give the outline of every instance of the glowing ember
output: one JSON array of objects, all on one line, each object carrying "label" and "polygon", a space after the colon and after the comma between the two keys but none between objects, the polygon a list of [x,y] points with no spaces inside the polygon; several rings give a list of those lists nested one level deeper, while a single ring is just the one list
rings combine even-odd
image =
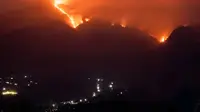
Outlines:
[{"label": "glowing ember", "polygon": [[121,25],[124,29],[126,26],[125,24],[121,24]]},{"label": "glowing ember", "polygon": [[126,22],[123,18],[120,24],[121,26],[125,28],[126,26]]},{"label": "glowing ember", "polygon": [[87,23],[90,19],[89,18],[85,18],[85,20]]},{"label": "glowing ember", "polygon": [[160,40],[161,43],[164,43],[166,41],[167,37],[166,36],[162,36]]}]

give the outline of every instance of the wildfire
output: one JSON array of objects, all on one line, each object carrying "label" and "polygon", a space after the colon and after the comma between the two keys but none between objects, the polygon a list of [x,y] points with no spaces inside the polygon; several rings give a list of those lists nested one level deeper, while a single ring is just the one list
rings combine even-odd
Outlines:
[{"label": "wildfire", "polygon": [[[68,6],[68,0],[55,0],[54,3],[55,8],[58,9],[58,10],[69,18],[69,21],[72,27],[75,28],[81,24],[83,23],[82,18],[82,16],[78,15],[74,15],[69,13],[63,9],[58,6],[62,4],[67,4]],[[85,20],[86,22],[90,20],[88,19]]]},{"label": "wildfire", "polygon": [[[90,21],[91,18],[83,18],[83,16],[79,14],[75,14],[71,12],[74,12],[69,9],[66,10],[59,6],[62,5],[63,5],[63,4],[67,6],[70,6],[70,1],[68,0],[54,0],[54,4],[53,2],[55,8],[60,12],[65,15],[67,15],[65,16],[69,19],[66,21],[68,21],[71,27],[76,28],[81,24],[84,24],[82,23]],[[127,23],[126,18],[121,18],[121,21],[118,22],[119,25],[124,28],[127,27]],[[158,40],[160,43],[164,43],[167,39],[168,37],[166,35],[162,35],[164,36],[161,36],[161,38],[158,38]],[[113,26],[116,24],[112,21],[111,25]],[[151,34],[150,35],[154,37],[158,37],[160,36],[156,36]],[[142,26],[140,29],[143,30]]]}]

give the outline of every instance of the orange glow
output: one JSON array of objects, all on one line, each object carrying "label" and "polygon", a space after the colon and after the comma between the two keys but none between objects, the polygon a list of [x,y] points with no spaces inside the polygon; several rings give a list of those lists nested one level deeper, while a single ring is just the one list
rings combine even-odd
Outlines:
[{"label": "orange glow", "polygon": [[[82,16],[80,15],[74,15],[69,13],[63,9],[59,7],[59,5],[64,4],[68,4],[68,0],[55,0],[54,3],[55,8],[58,9],[58,10],[69,18],[69,21],[72,27],[75,28],[81,24],[83,23],[82,18]],[[89,19],[85,20],[88,21],[89,21]]]},{"label": "orange glow", "polygon": [[164,43],[166,41],[167,37],[166,36],[162,36],[160,40],[160,43]]},{"label": "orange glow", "polygon": [[125,28],[127,26],[125,24],[121,24],[121,26]]},{"label": "orange glow", "polygon": [[[82,18],[85,16],[84,13],[81,12],[79,8],[82,6],[78,7],[76,7],[80,5],[81,4],[75,5],[73,3],[73,2],[75,3],[78,1],[74,2],[75,0],[71,1],[73,0],[54,0],[54,6],[57,10],[63,14],[68,18],[67,21],[67,22],[71,27],[76,28],[81,24],[84,24],[82,23],[87,22],[91,20],[91,17],[93,17],[91,13],[90,17],[91,16],[90,18]],[[171,29],[167,29],[164,33],[165,35],[161,36],[161,39],[160,36],[159,36],[161,31],[153,30],[149,29],[143,25],[137,25],[141,27],[138,28],[148,33],[153,37],[157,38],[160,43],[161,43],[165,42],[167,38],[166,34],[168,35],[168,33],[170,30]],[[124,17],[119,17],[121,18],[117,20],[118,17],[117,16],[116,20],[111,20],[113,19],[109,20],[109,19],[107,20],[111,21],[111,25],[114,26],[116,21],[120,26],[124,28],[127,27],[128,24],[131,26],[132,25],[129,20],[129,24],[127,21],[127,19],[124,15]],[[67,6],[64,8],[59,6],[64,5]],[[78,12],[80,13],[77,13]]]},{"label": "orange glow", "polygon": [[110,24],[113,26],[116,24],[114,23]]},{"label": "orange glow", "polygon": [[86,23],[87,22],[91,20],[89,18],[85,18]]},{"label": "orange glow", "polygon": [[120,24],[121,26],[125,28],[126,26],[126,22],[123,18]]},{"label": "orange glow", "polygon": [[[189,2],[183,2],[180,0],[168,0],[164,2],[164,0],[151,0],[147,1],[133,0],[118,1],[114,0],[95,0],[95,2],[92,0],[53,0],[55,6],[61,13],[65,14],[67,18],[66,20],[69,25],[74,28],[85,22],[87,22],[92,18],[84,18],[87,17],[91,17],[96,19],[105,21],[110,22],[112,26],[114,26],[113,21],[116,25],[120,25],[122,27],[135,27],[147,33],[150,33],[157,36],[153,36],[160,42],[165,42],[163,41],[167,39],[162,39],[163,32],[169,36],[168,33],[174,30],[177,26],[182,25],[187,26],[187,25],[199,23],[199,15],[198,11],[196,11],[199,7],[190,8]],[[194,13],[187,13],[188,11]],[[158,20],[159,17],[159,22]]]}]

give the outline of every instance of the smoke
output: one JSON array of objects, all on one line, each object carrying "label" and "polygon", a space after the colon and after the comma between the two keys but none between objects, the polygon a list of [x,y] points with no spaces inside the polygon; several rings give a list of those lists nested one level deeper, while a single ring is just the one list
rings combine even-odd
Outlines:
[{"label": "smoke", "polygon": [[130,26],[134,26],[138,27],[155,35],[160,38],[163,35],[169,35],[174,28],[180,25],[191,24],[196,24],[200,22],[200,11],[198,7],[200,6],[200,1],[196,0],[70,0],[69,2],[72,12],[84,15],[95,17],[100,19],[107,20],[114,22],[118,22],[125,21]]},{"label": "smoke", "polygon": [[[123,22],[127,24],[128,26],[133,27],[137,27],[141,29],[150,33],[158,38],[162,37],[164,35],[168,36],[174,28],[180,25],[191,24],[200,24],[200,0],[59,0],[63,2],[65,1],[67,5],[66,8],[72,14],[92,17],[113,22],[119,23]],[[0,4],[1,7],[0,14],[11,11],[11,10],[24,9],[29,6],[34,5],[39,5],[43,4],[42,8],[43,7],[49,6],[48,2],[52,2],[53,0],[17,0],[8,0],[6,1],[1,1]]]}]

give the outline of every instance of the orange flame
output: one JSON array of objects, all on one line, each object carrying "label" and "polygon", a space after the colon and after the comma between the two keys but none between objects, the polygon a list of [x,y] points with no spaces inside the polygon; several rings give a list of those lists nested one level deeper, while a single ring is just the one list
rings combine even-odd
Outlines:
[{"label": "orange flame", "polygon": [[[59,11],[65,15],[69,18],[69,21],[72,27],[75,28],[81,24],[83,23],[82,18],[79,14],[78,17],[76,14],[76,16],[72,14],[69,13],[63,9],[58,6],[61,4],[68,4],[68,1],[66,0],[55,0],[54,3],[54,7],[59,10]],[[88,22],[89,20],[90,19],[85,20]]]},{"label": "orange flame", "polygon": [[164,43],[166,41],[167,37],[166,36],[162,36],[160,40],[160,43]]},{"label": "orange flame", "polygon": [[87,22],[91,20],[89,18],[85,18],[86,23]]},{"label": "orange flame", "polygon": [[[54,0],[54,7],[63,14],[67,16],[68,19],[69,17],[69,20],[68,20],[71,27],[76,28],[81,24],[84,24],[82,23],[90,21],[91,18],[83,18],[83,16],[79,14],[75,14],[71,12],[74,12],[72,11],[69,9],[70,10],[65,10],[58,5],[60,5],[64,4],[68,6],[70,6],[69,1],[70,0]],[[123,28],[127,27],[127,20],[125,18],[121,18],[121,20],[117,22],[120,26],[121,24],[121,27],[125,27]],[[168,36],[164,35],[162,36],[161,37],[162,38],[157,38],[160,43],[164,43],[167,40]],[[156,35],[158,36],[152,35],[153,34],[149,32],[150,35],[154,37],[159,37],[161,36]],[[111,24],[113,27],[115,24],[115,23],[113,20]],[[139,28],[142,30],[145,28],[141,27]],[[165,34],[169,34],[167,33],[165,32]]]}]

